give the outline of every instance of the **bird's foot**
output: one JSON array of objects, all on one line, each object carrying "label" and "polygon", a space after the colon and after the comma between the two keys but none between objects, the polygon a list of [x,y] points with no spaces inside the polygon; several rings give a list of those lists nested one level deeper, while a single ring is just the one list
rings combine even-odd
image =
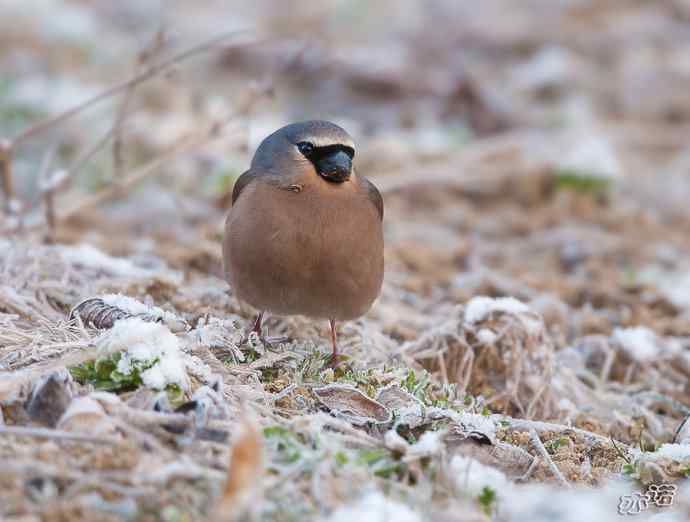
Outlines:
[{"label": "bird's foot", "polygon": [[270,336],[266,337],[261,337],[259,338],[266,348],[271,350],[275,350],[279,344],[287,342],[290,340],[288,336]]},{"label": "bird's foot", "polygon": [[336,354],[332,354],[327,360],[324,365],[324,369],[329,368],[335,370],[342,364],[346,362],[347,358],[343,356],[340,356]]},{"label": "bird's foot", "polygon": [[252,341],[257,342],[253,340],[255,339],[262,343],[267,349],[276,350],[276,345],[289,341],[289,337],[285,336],[263,336],[254,331],[252,331],[244,335],[240,341],[239,346],[242,346],[246,344],[253,344]]}]

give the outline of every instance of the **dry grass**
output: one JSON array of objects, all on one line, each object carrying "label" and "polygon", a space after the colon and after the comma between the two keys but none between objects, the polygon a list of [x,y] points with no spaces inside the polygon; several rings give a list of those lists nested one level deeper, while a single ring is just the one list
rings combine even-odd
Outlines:
[{"label": "dry grass", "polygon": [[[690,469],[690,213],[688,72],[690,11],[683,1],[644,3],[609,0],[593,2],[436,2],[423,9],[414,3],[321,3],[297,6],[288,13],[273,1],[249,9],[217,4],[185,5],[149,16],[127,1],[112,7],[48,2],[42,15],[16,5],[0,22],[0,44],[21,58],[0,60],[7,86],[0,82],[0,166],[3,201],[0,223],[0,517],[4,520],[353,520],[534,520],[617,519],[618,497],[664,481],[681,486],[673,508],[649,508],[685,520],[690,513],[687,479]],[[356,166],[379,185],[386,201],[386,278],[380,299],[365,318],[339,327],[347,363],[336,371],[322,368],[328,353],[327,326],[299,317],[269,317],[269,335],[287,335],[291,341],[271,348],[256,339],[237,344],[253,312],[237,301],[221,277],[219,241],[232,183],[247,165],[258,140],[286,121],[310,117],[332,118],[351,130],[358,144]],[[179,347],[185,367],[184,386],[152,390],[142,368],[130,375],[116,374],[120,349],[149,339]],[[476,315],[476,296],[517,298],[526,305]],[[91,297],[109,310],[69,315],[76,305]],[[130,295],[140,304],[118,312],[110,294]],[[60,96],[35,96],[31,83],[49,82]],[[142,324],[151,337],[137,340],[121,324]],[[83,33],[61,34],[61,15]],[[43,55],[47,70],[21,59]],[[253,29],[239,33],[218,20]],[[142,22],[135,31],[117,17]]]}]

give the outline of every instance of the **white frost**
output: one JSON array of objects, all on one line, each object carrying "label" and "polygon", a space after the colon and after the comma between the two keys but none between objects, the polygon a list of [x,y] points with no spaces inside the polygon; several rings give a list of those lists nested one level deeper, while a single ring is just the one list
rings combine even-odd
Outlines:
[{"label": "white frost", "polygon": [[366,494],[353,504],[343,506],[335,510],[326,520],[329,522],[349,522],[353,521],[362,522],[387,522],[391,521],[400,522],[421,522],[421,517],[405,505],[393,500],[387,498],[381,492],[374,491]]},{"label": "white frost", "polygon": [[665,457],[680,462],[690,462],[690,444],[672,444],[668,443],[666,444],[662,444],[653,455],[660,457]]},{"label": "white frost", "polygon": [[162,389],[171,384],[179,385],[182,389],[187,389],[189,385],[185,362],[179,340],[166,326],[159,323],[147,322],[139,318],[130,318],[117,321],[111,330],[106,333],[99,341],[99,350],[106,353],[123,352],[116,370],[128,376],[137,368],[147,366],[155,361],[152,366],[141,373],[143,383],[148,387],[156,389]]},{"label": "white frost", "polygon": [[485,320],[490,315],[495,312],[501,312],[511,314],[517,314],[527,312],[530,310],[526,304],[512,297],[492,298],[485,296],[478,296],[471,299],[468,303],[465,310],[465,322],[472,324]]},{"label": "white frost", "polygon": [[485,487],[489,487],[500,496],[509,491],[511,487],[511,483],[507,478],[504,473],[493,467],[485,465],[473,458],[461,455],[455,455],[450,462],[450,471],[455,480],[456,487],[459,491],[463,491],[474,497],[478,496]]},{"label": "white frost", "polygon": [[[466,324],[473,325],[486,319],[494,313],[504,313],[518,317],[529,334],[534,335],[538,334],[543,328],[543,322],[538,314],[531,310],[528,305],[512,297],[493,298],[485,296],[476,296],[469,301],[465,308],[464,320]],[[487,331],[481,334],[480,342],[485,342],[489,341],[492,332],[486,328]]]},{"label": "white frost", "polygon": [[582,137],[563,157],[558,163],[558,168],[573,174],[609,180],[614,180],[622,177],[622,168],[613,147],[603,135],[591,135]]},{"label": "white frost", "polygon": [[128,312],[134,315],[144,314],[159,318],[167,323],[179,321],[176,315],[161,308],[156,306],[149,306],[131,297],[121,294],[108,294],[100,296],[105,304],[116,307],[120,309]]},{"label": "white frost", "polygon": [[64,246],[60,248],[60,252],[63,259],[67,262],[71,264],[104,271],[111,274],[121,276],[138,276],[148,274],[148,271],[137,266],[127,259],[112,257],[91,245],[87,244],[82,244],[75,246]]},{"label": "white frost", "polygon": [[442,450],[441,432],[428,431],[423,433],[420,439],[409,448],[409,453],[416,456],[427,456],[437,454]]},{"label": "white frost", "polygon": [[625,352],[626,352],[634,359],[638,361],[649,361],[660,355],[661,351],[656,334],[651,330],[645,327],[640,326],[629,328],[615,328],[612,335],[613,340],[619,344]]},{"label": "white frost", "polygon": [[483,415],[466,412],[461,412],[457,418],[456,421],[464,427],[469,432],[477,432],[481,433],[493,441],[496,436],[496,424],[490,417]]},{"label": "white frost", "polygon": [[495,332],[487,328],[483,328],[477,332],[477,338],[480,342],[484,344],[489,345],[494,343],[498,336]]}]

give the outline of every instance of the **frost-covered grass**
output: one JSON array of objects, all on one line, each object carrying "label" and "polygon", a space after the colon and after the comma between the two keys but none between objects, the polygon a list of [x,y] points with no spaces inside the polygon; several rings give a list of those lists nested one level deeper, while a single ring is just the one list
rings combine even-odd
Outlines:
[{"label": "frost-covered grass", "polygon": [[[28,131],[12,148],[12,188],[0,182],[0,516],[1,520],[262,521],[532,521],[619,520],[618,501],[656,482],[679,484],[673,509],[650,508],[644,516],[681,521],[690,515],[688,442],[690,343],[688,167],[687,47],[678,35],[686,18],[682,4],[645,6],[622,2],[552,2],[543,10],[521,1],[435,2],[433,8],[397,2],[283,4],[177,3],[174,9],[133,0],[111,3],[12,0],[0,20],[0,147]],[[222,278],[220,241],[233,183],[264,136],[289,121],[317,116],[348,128],[357,142],[356,169],[379,185],[385,201],[386,276],[382,294],[369,315],[338,324],[343,365],[325,369],[330,349],[326,321],[268,316],[267,333],[290,340],[266,347],[256,335],[239,345],[254,312],[238,302]],[[235,27],[256,28],[263,43],[253,45],[254,32],[235,35],[145,81],[40,131],[30,127],[213,35]],[[75,306],[90,299],[89,317],[71,316]],[[55,230],[47,230],[51,200],[56,210]]]}]

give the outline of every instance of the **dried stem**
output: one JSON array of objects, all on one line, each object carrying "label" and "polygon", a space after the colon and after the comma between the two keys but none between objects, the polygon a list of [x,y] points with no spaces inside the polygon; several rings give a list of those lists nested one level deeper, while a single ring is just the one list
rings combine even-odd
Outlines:
[{"label": "dried stem", "polygon": [[14,198],[14,191],[11,165],[12,167],[12,157],[13,145],[11,141],[5,140],[0,140],[0,176],[2,184],[2,188],[5,195],[4,208],[4,212],[8,215],[12,214],[12,202]]},{"label": "dried stem", "polygon": [[[122,143],[122,133],[124,121],[126,117],[135,88],[138,84],[132,83],[126,87],[119,107],[117,111],[114,124],[112,130],[113,142],[112,146],[113,168],[113,179],[120,180],[124,173],[124,159]],[[160,28],[156,33],[151,43],[141,51],[137,60],[136,72],[135,76],[140,74],[142,67],[154,57],[158,55],[164,47],[166,39],[164,29]]]},{"label": "dried stem", "polygon": [[170,69],[186,59],[209,51],[225,40],[245,31],[229,31],[216,36],[200,44],[185,50],[157,64],[152,65],[142,72],[129,79],[116,84],[62,113],[39,122],[26,129],[14,138],[13,143],[15,147],[35,135],[68,119],[86,109],[123,91],[139,84]]},{"label": "dried stem", "polygon": [[227,120],[219,124],[215,123],[195,137],[183,139],[180,143],[173,146],[149,162],[131,172],[128,176],[119,183],[112,184],[99,192],[79,202],[72,208],[60,214],[57,218],[58,223],[64,221],[88,209],[96,207],[108,201],[122,196],[131,188],[148,177],[154,175],[162,165],[172,159],[197,148],[218,137],[222,128],[231,121]]},{"label": "dried stem", "polygon": [[551,458],[540,439],[535,429],[531,429],[529,433],[530,433],[530,438],[533,444],[541,456],[548,465],[555,477],[566,487],[570,487],[570,485],[560,471]]},{"label": "dried stem", "polygon": [[609,440],[607,437],[581,429],[559,424],[523,419],[518,419],[507,417],[501,417],[502,420],[508,420],[510,424],[507,428],[510,431],[514,431],[523,430],[528,431],[533,429],[538,433],[544,432],[569,433],[580,435],[591,445],[598,443],[603,444],[609,444]]}]

